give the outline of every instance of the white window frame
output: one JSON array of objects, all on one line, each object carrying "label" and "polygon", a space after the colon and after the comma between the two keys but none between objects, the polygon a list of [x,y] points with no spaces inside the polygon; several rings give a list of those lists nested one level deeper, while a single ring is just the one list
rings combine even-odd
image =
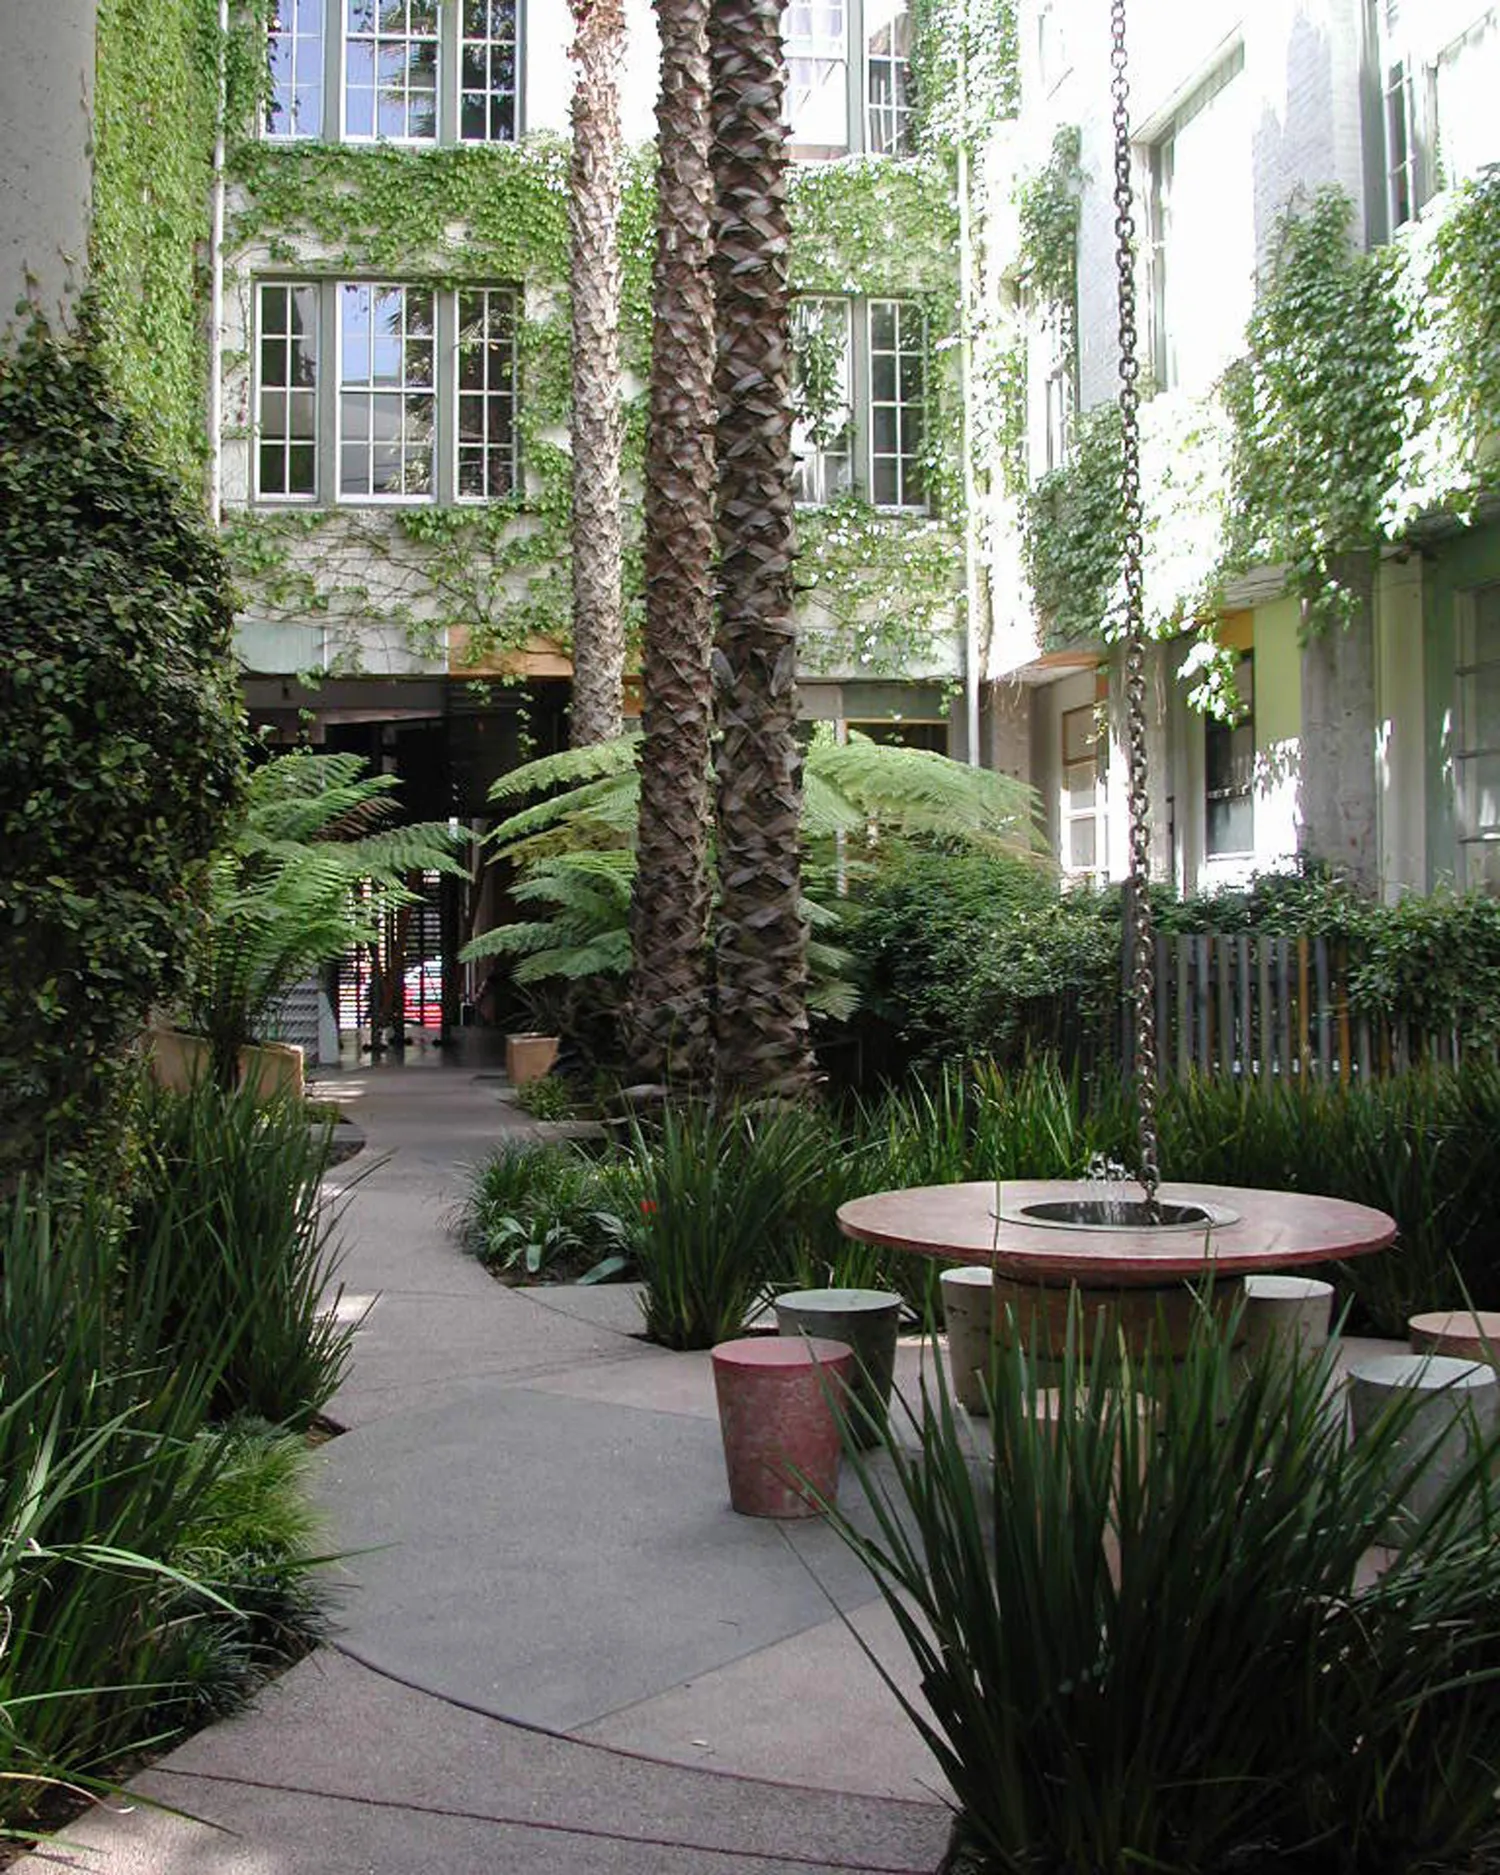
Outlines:
[{"label": "white window frame", "polygon": [[[466,31],[465,10],[469,0],[456,0],[455,107],[452,141],[455,145],[477,148],[516,142],[518,138],[521,100],[521,0],[509,0],[509,42],[511,59],[510,110],[510,129],[507,137],[495,138],[487,134],[490,117],[489,101],[504,94],[496,92],[491,83],[482,94],[464,86],[464,54],[472,46],[487,47],[487,67],[492,63],[496,49],[507,42],[489,33],[478,39]],[[486,100],[486,135],[481,138],[467,137],[464,131],[464,102],[468,96],[483,96]],[[488,10],[491,0],[478,0]]]},{"label": "white window frame", "polygon": [[[909,4],[903,4],[881,30],[891,33],[893,50],[879,54],[872,52],[872,35],[865,21],[860,21],[863,52],[862,114],[864,152],[900,160],[913,154],[912,136],[913,106],[911,67],[911,37],[914,27]],[[871,86],[876,65],[889,67],[890,102],[877,104]],[[890,141],[877,146],[876,123],[889,117],[893,132]],[[905,25],[907,50],[904,55],[894,52],[896,34]]]},{"label": "white window frame", "polygon": [[[796,454],[797,506],[821,507],[855,490],[857,455],[853,303],[848,296],[813,294],[797,296],[793,304],[794,321],[799,307],[839,308],[843,322],[843,387],[846,413],[842,449],[820,447],[808,436],[806,449],[798,449],[798,431],[803,427],[801,418],[794,421],[794,450]],[[830,488],[828,466],[832,462],[843,463],[844,486]]]},{"label": "white window frame", "polygon": [[[291,39],[291,74],[292,122],[295,127],[299,66],[298,46],[312,36],[296,29],[302,14],[310,14],[317,22],[314,58],[317,65],[318,122],[314,129],[293,128],[284,130],[273,128],[268,108],[263,104],[260,116],[260,134],[265,140],[276,143],[311,141],[321,138],[327,118],[327,35],[328,13],[327,0],[278,0],[267,20],[267,75],[269,80],[271,45],[279,37]],[[277,24],[277,12],[283,9],[289,11],[293,20],[290,30]],[[272,85],[273,94],[279,88]]]},{"label": "white window frame", "polygon": [[[439,471],[442,419],[442,341],[440,318],[442,294],[438,288],[424,282],[385,280],[339,280],[334,283],[335,366],[333,428],[334,477],[332,492],[335,505],[349,507],[433,506],[439,502]],[[433,371],[430,386],[409,388],[406,381],[407,311],[403,296],[402,333],[402,378],[399,389],[380,391],[373,384],[346,389],[344,378],[344,346],[343,294],[353,288],[374,294],[426,292],[431,298]],[[378,395],[394,395],[402,398],[402,481],[406,481],[406,399],[422,393],[432,397],[433,421],[430,449],[430,488],[425,492],[381,493],[373,489],[374,471],[373,399]],[[372,486],[369,492],[346,493],[344,486],[344,414],[346,394],[367,397],[371,416],[370,433],[365,440]]]},{"label": "white window frame", "polygon": [[[853,13],[857,0],[790,0],[782,19],[783,46],[787,67],[786,118],[789,144],[799,148],[844,153],[854,150],[854,125],[849,99]],[[835,85],[843,103],[843,139],[824,141],[799,136],[794,107],[794,72],[797,64],[818,67],[823,76],[811,87],[800,88],[810,98]],[[842,23],[839,36],[820,37],[814,29],[819,10],[836,8]],[[809,17],[809,31],[798,36],[793,29],[799,12]]]},{"label": "white window frame", "polygon": [[[520,403],[518,324],[521,313],[521,294],[516,287],[483,283],[453,289],[454,342],[452,348],[452,443],[450,458],[454,502],[458,505],[473,506],[515,498],[521,487],[519,435]],[[461,458],[465,444],[462,437],[461,400],[466,396],[480,395],[485,401],[487,427],[489,403],[502,395],[488,383],[488,361],[483,391],[464,390],[460,381],[463,341],[463,302],[466,296],[480,293],[485,299],[485,319],[488,324],[492,298],[508,300],[511,324],[509,347],[509,399],[511,415],[509,457],[509,489],[505,495],[465,494],[462,489]],[[477,446],[483,451],[482,465],[487,471],[489,458],[499,447],[486,440]],[[486,351],[494,341],[483,340]]]},{"label": "white window frame", "polygon": [[[443,66],[444,16],[452,12],[437,0],[431,0],[436,22],[433,34],[410,32],[410,10],[413,4],[421,4],[421,0],[403,0],[407,30],[402,33],[383,33],[379,24],[379,0],[374,0],[377,24],[372,32],[351,34],[349,27],[349,0],[330,0],[338,8],[339,88],[339,130],[341,143],[358,146],[389,145],[424,149],[438,147],[443,141]],[[409,59],[412,44],[430,40],[435,49],[435,80],[433,92],[433,130],[431,136],[405,134],[398,136],[383,136],[379,128],[382,88],[379,71],[381,42],[406,45]],[[372,41],[375,81],[373,91],[373,128],[368,134],[349,130],[350,38]],[[409,84],[404,84],[405,114],[409,123],[411,92]]]},{"label": "white window frame", "polygon": [[[1099,703],[1087,703],[1062,711],[1059,720],[1059,857],[1062,871],[1070,880],[1104,880],[1107,860],[1107,837],[1104,763],[1102,757],[1106,742]],[[1087,824],[1092,829],[1094,858],[1089,865],[1072,864],[1071,844],[1073,828]],[[1072,803],[1071,774],[1087,766],[1090,771],[1092,792],[1088,806],[1075,808]],[[1083,752],[1070,754],[1070,731],[1083,726],[1087,718]]]},{"label": "white window frame", "polygon": [[[273,276],[255,280],[253,307],[251,405],[252,409],[250,483],[256,501],[267,505],[310,507],[322,505],[325,468],[321,429],[325,386],[322,359],[322,283],[314,279]],[[266,289],[294,292],[310,289],[314,295],[315,374],[313,388],[313,488],[311,492],[266,491],[261,487],[262,413],[262,394],[268,387],[291,394],[291,385],[266,386],[263,376],[263,345],[266,340],[263,306]],[[284,463],[289,462],[290,431],[280,441]],[[290,330],[282,340],[290,344]]]},{"label": "white window frame", "polygon": [[[925,463],[921,461],[920,448],[926,445],[927,348],[925,322],[920,305],[909,298],[885,297],[866,300],[865,338],[870,384],[864,401],[867,415],[866,486],[871,505],[883,512],[898,513],[928,512],[929,508]],[[918,405],[922,435],[917,453],[904,450],[907,411],[911,406],[901,393],[901,368],[903,360],[916,354],[922,364],[922,387]],[[872,326],[879,308],[892,307],[896,314],[896,347],[894,352],[877,354]],[[874,366],[877,355],[889,355],[895,360],[895,399],[876,398],[874,387]],[[898,449],[894,452],[876,449],[876,411],[888,407],[896,412]],[[891,503],[877,498],[876,461],[895,461],[897,477],[897,499]],[[918,499],[906,499],[906,461],[914,454],[919,465],[923,488]],[[917,322],[920,335],[915,349],[906,344],[905,324],[908,315]]]}]

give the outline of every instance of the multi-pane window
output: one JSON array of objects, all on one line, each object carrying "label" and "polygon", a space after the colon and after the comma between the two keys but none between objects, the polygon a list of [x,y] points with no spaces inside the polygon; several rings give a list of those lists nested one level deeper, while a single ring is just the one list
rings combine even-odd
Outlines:
[{"label": "multi-pane window", "polygon": [[458,295],[456,492],[460,498],[504,498],[513,492],[517,478],[515,296],[509,289],[478,288],[461,290]]},{"label": "multi-pane window", "polygon": [[1488,585],[1461,597],[1458,614],[1457,723],[1454,757],[1461,887],[1500,889],[1500,585]]},{"label": "multi-pane window", "polygon": [[437,344],[434,291],[425,287],[344,283],[339,287],[338,494],[345,498],[431,498],[433,494],[437,406]]},{"label": "multi-pane window", "polygon": [[1207,720],[1204,733],[1205,797],[1206,814],[1205,851],[1209,858],[1252,853],[1254,846],[1254,819],[1253,796],[1255,766],[1254,677],[1253,653],[1245,652],[1237,661],[1234,680],[1241,710],[1233,724],[1217,720]]},{"label": "multi-pane window", "polygon": [[866,62],[866,140],[869,153],[901,156],[909,154],[911,145],[911,23],[905,0],[865,0]]},{"label": "multi-pane window", "polygon": [[846,299],[808,296],[793,303],[793,338],[796,412],[793,437],[796,466],[795,493],[799,504],[823,504],[850,490],[853,478],[853,419],[851,373],[851,305]]},{"label": "multi-pane window", "polygon": [[926,497],[923,457],[926,361],[925,330],[920,307],[908,301],[883,300],[868,303],[868,325],[870,386],[870,498],[877,507],[923,507]]},{"label": "multi-pane window", "polygon": [[516,36],[515,0],[462,0],[462,27],[460,49],[459,138],[467,142],[500,142],[514,139],[516,126]]},{"label": "multi-pane window", "polygon": [[787,112],[793,144],[806,149],[836,152],[849,149],[848,68],[849,22],[847,0],[792,0],[783,17],[783,37],[788,66]]},{"label": "multi-pane window", "polygon": [[1062,713],[1061,725],[1062,783],[1059,845],[1064,870],[1072,876],[1097,875],[1102,869],[1103,845],[1099,834],[1102,797],[1100,753],[1104,743],[1098,707],[1087,704]]},{"label": "multi-pane window", "polygon": [[344,0],[344,135],[352,140],[385,139],[414,142],[435,142],[438,136],[439,0]]},{"label": "multi-pane window", "polygon": [[[429,285],[306,280],[261,282],[256,290],[254,492],[258,499],[422,502],[508,499],[519,483],[517,332],[520,300],[513,286],[479,285],[441,291]],[[320,357],[335,356],[336,368],[320,372]]]},{"label": "multi-pane window", "polygon": [[326,0],[274,0],[268,19],[268,85],[264,121],[265,135],[275,138],[313,138],[323,135],[324,71],[323,17]]},{"label": "multi-pane window", "polygon": [[313,284],[263,284],[259,287],[258,324],[256,472],[258,493],[271,498],[315,498],[317,494],[318,290]]}]

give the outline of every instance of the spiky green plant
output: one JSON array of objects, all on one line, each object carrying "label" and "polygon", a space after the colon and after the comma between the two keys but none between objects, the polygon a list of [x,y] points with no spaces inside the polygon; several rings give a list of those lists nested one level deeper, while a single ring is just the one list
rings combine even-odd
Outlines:
[{"label": "spiky green plant", "polygon": [[1392,1450],[1411,1424],[1415,1395],[1354,1444],[1328,1403],[1336,1353],[1296,1361],[1272,1348],[1248,1370],[1207,1310],[1181,1362],[1127,1350],[1107,1328],[1086,1348],[1076,1308],[1055,1395],[1046,1393],[1021,1350],[998,1350],[991,1378],[992,1451],[977,1450],[955,1412],[940,1368],[912,1417],[916,1441],[888,1431],[879,1468],[856,1450],[848,1458],[871,1507],[872,1525],[832,1511],[835,1528],[868,1565],[919,1668],[922,1695],[895,1693],[937,1757],[959,1801],[953,1866],[975,1875],[1113,1875],[1144,1869],[1209,1872],[1270,1867],[1351,1875],[1444,1866],[1496,1837],[1500,1778],[1500,1559],[1490,1474],[1499,1440],[1479,1438],[1434,1507],[1378,1579],[1360,1566],[1431,1454],[1393,1465]]},{"label": "spiky green plant", "polygon": [[214,1077],[225,1087],[234,1083],[240,1049],[257,1038],[279,998],[306,973],[376,936],[386,911],[417,899],[409,877],[433,871],[467,877],[448,827],[436,822],[389,826],[397,777],[364,774],[362,757],[298,752],[266,762],[251,775],[238,830],[211,866],[207,913],[184,1008],[192,1028],[210,1038]]}]

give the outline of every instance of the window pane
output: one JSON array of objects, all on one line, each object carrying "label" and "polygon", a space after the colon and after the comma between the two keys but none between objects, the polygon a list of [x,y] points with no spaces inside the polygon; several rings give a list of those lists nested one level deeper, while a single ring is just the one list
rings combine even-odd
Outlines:
[{"label": "window pane", "polygon": [[516,396],[515,299],[509,288],[467,289],[458,295],[458,343],[454,369],[460,393],[457,398],[460,445],[457,454],[458,495],[464,499],[505,498],[515,491],[518,475],[515,433]]},{"label": "window pane", "polygon": [[836,151],[848,149],[848,26],[843,0],[832,0],[831,4],[787,6],[782,16],[783,42],[788,64],[786,107],[792,140],[799,145]]},{"label": "window pane", "polygon": [[434,142],[437,134],[436,93],[438,55],[437,12],[431,4],[407,4],[407,0],[383,0],[377,11],[362,0],[345,0],[345,132],[356,137],[379,136],[412,141]]},{"label": "window pane", "polygon": [[460,137],[466,141],[510,141],[515,133],[515,0],[491,0],[491,4],[465,4],[463,11],[463,30],[460,49]]},{"label": "window pane", "polygon": [[269,13],[267,42],[269,93],[265,106],[265,132],[272,138],[315,137],[321,135],[322,27],[323,0],[276,0]]},{"label": "window pane", "polygon": [[[433,293],[429,288],[347,285],[341,289],[340,308],[343,347],[339,405],[340,438],[346,447],[341,461],[342,493],[429,497],[433,493],[432,448],[435,421],[434,382]],[[360,468],[349,451],[365,451],[368,437],[367,467]]]},{"label": "window pane", "polygon": [[[258,383],[255,423],[257,444],[254,454],[257,493],[271,497],[315,494],[316,365],[317,345],[315,286],[266,283],[258,286],[256,372]],[[290,466],[296,438],[296,469]]]}]

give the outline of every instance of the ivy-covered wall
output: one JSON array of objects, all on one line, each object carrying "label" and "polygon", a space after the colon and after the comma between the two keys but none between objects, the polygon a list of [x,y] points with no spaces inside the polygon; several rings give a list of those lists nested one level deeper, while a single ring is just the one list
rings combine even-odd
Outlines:
[{"label": "ivy-covered wall", "polygon": [[[233,141],[225,489],[232,511],[224,534],[253,618],[294,644],[316,626],[331,668],[444,669],[446,646],[462,645],[470,668],[503,668],[507,654],[539,639],[569,643],[566,140],[540,131],[511,146],[437,150],[266,144],[245,133]],[[525,489],[511,502],[452,507],[275,509],[250,504],[252,280],[267,269],[419,279],[445,287],[467,281],[512,282],[524,288],[518,418]],[[962,587],[957,219],[951,161],[942,135],[924,130],[921,154],[902,161],[857,157],[793,170],[794,291],[913,298],[924,306],[930,343],[925,456],[931,515],[889,516],[854,496],[800,517],[799,578],[808,598],[807,670],[886,676],[953,667],[954,634]],[[629,156],[623,229],[627,371],[627,609],[638,625],[641,597],[638,481],[644,438],[653,219],[652,151]]]},{"label": "ivy-covered wall", "polygon": [[216,0],[99,0],[94,108],[94,188],[90,265],[102,364],[114,394],[137,421],[144,440],[165,466],[198,490],[207,451],[206,255],[219,84],[219,47]]},{"label": "ivy-covered wall", "polygon": [[[1143,407],[1148,623],[1165,637],[1212,605],[1229,579],[1256,566],[1284,564],[1312,623],[1338,620],[1349,606],[1335,565],[1339,554],[1401,540],[1425,516],[1441,511],[1466,519],[1500,486],[1500,336],[1492,312],[1500,297],[1500,176],[1491,171],[1458,187],[1388,246],[1366,253],[1353,242],[1352,204],[1337,190],[1324,190],[1284,218],[1239,359],[1208,398],[1159,395]],[[1025,499],[1026,561],[1033,596],[1045,629],[1058,638],[1109,638],[1119,572],[1118,424],[1108,406],[1080,420],[1075,452],[1067,467],[1039,479]],[[1202,701],[1213,706],[1220,676],[1206,666]]]}]

